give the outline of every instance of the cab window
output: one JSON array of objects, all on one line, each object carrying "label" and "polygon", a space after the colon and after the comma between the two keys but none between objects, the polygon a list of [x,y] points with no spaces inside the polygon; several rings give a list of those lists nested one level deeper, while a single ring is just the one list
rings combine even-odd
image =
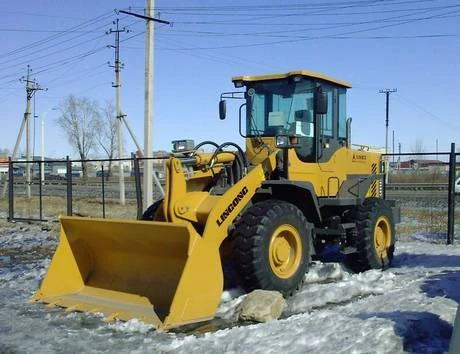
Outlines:
[{"label": "cab window", "polygon": [[333,137],[333,124],[334,106],[333,102],[334,102],[333,96],[334,90],[332,87],[328,87],[327,85],[322,85],[323,91],[323,92],[327,94],[328,108],[327,114],[323,115],[322,114],[321,129],[322,136],[329,137]]},{"label": "cab window", "polygon": [[346,109],[346,89],[344,88],[339,88],[338,91],[338,138],[341,139],[345,139],[347,136],[347,131],[346,122],[347,118]]}]

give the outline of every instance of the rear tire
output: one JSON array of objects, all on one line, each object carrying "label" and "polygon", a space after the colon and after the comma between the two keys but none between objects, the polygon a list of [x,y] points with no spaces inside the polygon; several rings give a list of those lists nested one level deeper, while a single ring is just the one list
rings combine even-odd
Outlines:
[{"label": "rear tire", "polygon": [[142,215],[140,220],[149,221],[160,221],[164,220],[163,212],[161,206],[162,208],[163,199],[159,199],[149,206]]},{"label": "rear tire", "polygon": [[280,291],[284,296],[290,295],[300,287],[310,259],[308,222],[303,214],[295,205],[279,200],[265,200],[257,203],[249,207],[244,213],[238,222],[233,233],[235,245],[234,252],[234,262],[240,285],[248,292],[255,289],[274,290]]},{"label": "rear tire", "polygon": [[354,272],[360,272],[372,269],[387,269],[391,264],[394,255],[395,229],[391,209],[385,201],[379,198],[367,198],[363,204],[352,211],[350,221],[356,222],[357,234],[356,245],[357,253],[351,254],[347,257],[347,264]]}]

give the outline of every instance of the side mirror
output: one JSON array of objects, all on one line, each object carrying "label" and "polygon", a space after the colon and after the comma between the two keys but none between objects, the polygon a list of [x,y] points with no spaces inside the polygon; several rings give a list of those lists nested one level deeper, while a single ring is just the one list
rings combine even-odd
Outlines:
[{"label": "side mirror", "polygon": [[328,103],[327,94],[322,92],[315,92],[314,97],[315,114],[327,114],[328,108]]},{"label": "side mirror", "polygon": [[224,100],[220,100],[219,103],[219,117],[222,121],[223,120],[226,118],[226,101]]}]

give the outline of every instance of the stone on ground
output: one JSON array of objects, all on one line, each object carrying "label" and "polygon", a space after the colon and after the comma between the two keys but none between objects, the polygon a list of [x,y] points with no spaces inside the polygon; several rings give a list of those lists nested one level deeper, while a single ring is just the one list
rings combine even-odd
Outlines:
[{"label": "stone on ground", "polygon": [[259,289],[253,291],[244,298],[238,308],[239,318],[240,321],[246,321],[265,322],[279,318],[286,306],[286,302],[281,293],[277,291],[259,290]]}]

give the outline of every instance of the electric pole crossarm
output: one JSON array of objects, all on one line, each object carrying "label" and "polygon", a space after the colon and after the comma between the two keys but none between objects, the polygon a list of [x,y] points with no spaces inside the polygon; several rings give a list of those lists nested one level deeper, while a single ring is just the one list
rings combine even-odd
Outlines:
[{"label": "electric pole crossarm", "polygon": [[117,11],[124,14],[126,14],[143,19],[160,23],[165,24],[171,24],[171,22],[154,18],[152,17],[138,14],[122,10]]}]

